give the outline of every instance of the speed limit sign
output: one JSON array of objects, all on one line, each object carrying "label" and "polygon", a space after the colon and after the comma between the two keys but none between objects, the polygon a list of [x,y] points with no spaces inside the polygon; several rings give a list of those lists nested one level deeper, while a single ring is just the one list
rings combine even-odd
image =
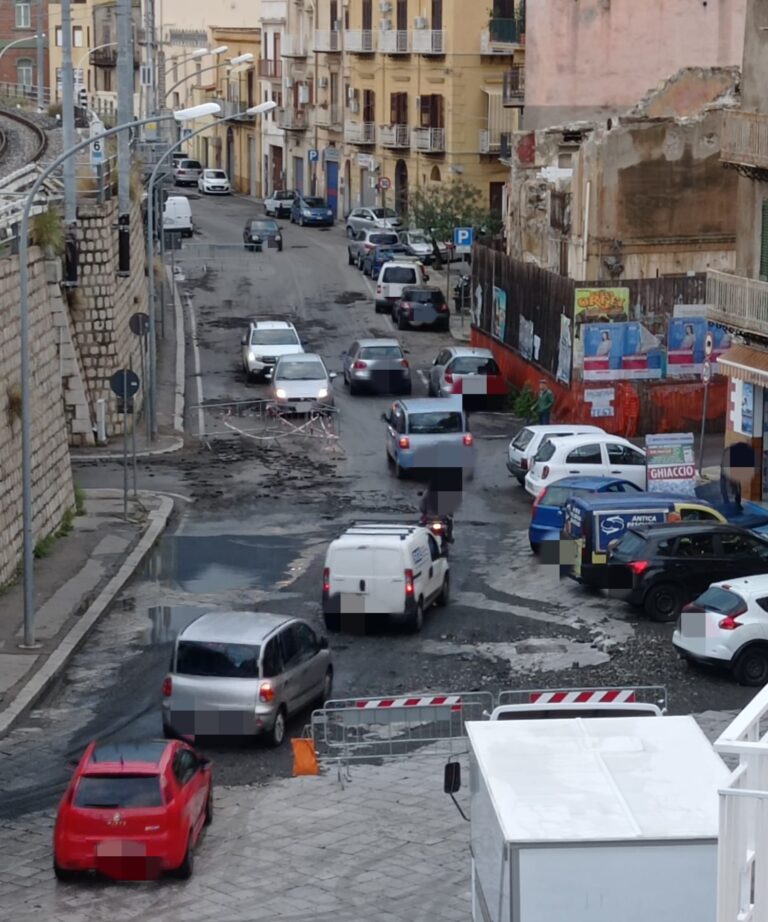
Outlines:
[{"label": "speed limit sign", "polygon": [[704,348],[705,356],[708,357],[710,356],[713,350],[713,337],[711,332],[707,332],[704,342]]},{"label": "speed limit sign", "polygon": [[391,188],[391,180],[387,177],[382,177],[379,183],[381,190],[386,191]]}]

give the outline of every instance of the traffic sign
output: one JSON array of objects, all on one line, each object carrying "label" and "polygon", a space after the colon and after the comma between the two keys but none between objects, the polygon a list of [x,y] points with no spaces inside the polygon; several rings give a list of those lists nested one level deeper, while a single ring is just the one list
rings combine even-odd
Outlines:
[{"label": "traffic sign", "polygon": [[707,332],[704,343],[704,348],[705,356],[708,357],[710,356],[713,350],[713,336],[711,332]]},{"label": "traffic sign", "polygon": [[90,160],[91,166],[98,166],[103,164],[103,142],[100,138],[96,138],[90,145]]},{"label": "traffic sign", "polygon": [[387,177],[382,177],[379,182],[381,190],[386,191],[391,188],[391,180]]},{"label": "traffic sign", "polygon": [[310,149],[308,153],[308,158],[310,163],[318,162],[319,158],[319,151],[316,149]]},{"label": "traffic sign", "polygon": [[708,384],[711,378],[712,370],[711,362],[706,358],[702,366],[701,376],[703,383]]},{"label": "traffic sign", "polygon": [[147,334],[149,330],[149,314],[142,312],[136,312],[129,318],[129,329],[137,336],[143,336]]},{"label": "traffic sign", "polygon": [[110,379],[110,387],[113,393],[120,398],[124,398],[127,396],[130,400],[137,392],[140,385],[139,377],[132,370],[126,369],[115,372]]},{"label": "traffic sign", "polygon": [[461,227],[453,229],[453,244],[457,253],[470,253],[473,242],[474,232],[472,227]]}]

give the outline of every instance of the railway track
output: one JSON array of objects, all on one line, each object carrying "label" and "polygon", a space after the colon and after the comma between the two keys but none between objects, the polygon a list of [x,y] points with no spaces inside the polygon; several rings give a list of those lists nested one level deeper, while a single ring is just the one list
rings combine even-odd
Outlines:
[{"label": "railway track", "polygon": [[0,107],[0,180],[27,164],[35,162],[43,156],[47,148],[48,140],[46,132],[31,119],[15,111]]}]

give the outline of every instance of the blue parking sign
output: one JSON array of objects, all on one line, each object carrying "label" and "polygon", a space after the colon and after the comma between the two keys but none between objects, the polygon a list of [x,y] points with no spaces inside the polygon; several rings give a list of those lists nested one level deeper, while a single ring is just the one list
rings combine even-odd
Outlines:
[{"label": "blue parking sign", "polygon": [[456,250],[460,252],[469,252],[473,243],[474,232],[472,227],[463,227],[461,228],[454,228],[453,233],[453,243]]},{"label": "blue parking sign", "polygon": [[318,162],[319,158],[319,153],[317,149],[309,149],[308,156],[309,162]]}]

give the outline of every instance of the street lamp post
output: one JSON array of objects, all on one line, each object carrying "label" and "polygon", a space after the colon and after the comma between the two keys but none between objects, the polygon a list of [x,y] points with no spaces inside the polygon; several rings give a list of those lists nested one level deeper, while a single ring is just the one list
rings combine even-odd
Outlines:
[{"label": "street lamp post", "polygon": [[39,33],[32,36],[26,36],[10,42],[1,49],[0,50],[0,61],[8,50],[16,46],[32,41],[36,41],[45,38],[45,33]]},{"label": "street lamp post", "polygon": [[[149,325],[149,353],[148,384],[150,430],[151,438],[155,437],[157,431],[156,414],[156,335],[155,282],[154,268],[155,202],[154,192],[155,182],[161,166],[172,154],[191,138],[205,131],[209,126],[205,125],[174,143],[166,150],[155,165],[149,179],[147,187],[147,201],[149,206],[147,216],[147,256],[149,295],[148,301]],[[221,119],[222,123],[248,116],[260,115],[275,109],[277,104],[273,101],[268,101],[231,116]]]},{"label": "street lamp post", "polygon": [[228,50],[228,46],[223,45],[214,49],[202,48],[196,50],[187,55],[182,55],[179,59],[173,58],[174,62],[165,72],[166,77],[180,64],[193,60],[199,59],[208,55],[212,55],[217,56],[224,53]]},{"label": "street lamp post", "polygon": [[86,62],[94,52],[110,47],[117,47],[118,43],[116,42],[108,42],[96,46],[88,50],[79,60],[76,69],[81,70],[85,61]]},{"label": "street lamp post", "polygon": [[[42,171],[27,194],[20,225],[19,241],[20,327],[21,401],[22,483],[24,618],[24,637],[22,647],[35,647],[34,627],[33,536],[31,441],[31,394],[32,386],[29,347],[29,310],[28,247],[30,214],[37,194],[49,177],[70,158],[89,146],[93,142],[89,137],[66,150]],[[220,112],[220,106],[215,103],[208,103],[162,116],[156,116],[119,125],[106,130],[101,137],[106,138],[119,132],[133,129],[160,118],[179,121],[185,121]]]},{"label": "street lamp post", "polygon": [[[228,66],[235,66],[253,61],[254,57],[253,53],[245,53],[231,59],[225,63]],[[173,91],[183,83],[199,74],[192,74],[184,77],[171,86],[171,87],[166,93],[166,101]],[[198,72],[201,74],[219,67],[219,62],[202,69]]]}]

